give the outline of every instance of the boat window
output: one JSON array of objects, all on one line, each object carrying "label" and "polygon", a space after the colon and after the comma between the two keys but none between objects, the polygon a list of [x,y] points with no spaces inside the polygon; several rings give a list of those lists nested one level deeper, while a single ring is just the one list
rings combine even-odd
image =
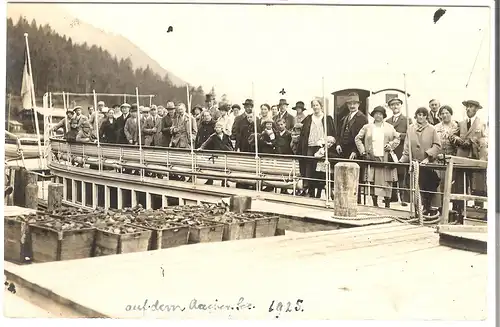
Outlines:
[{"label": "boat window", "polygon": [[105,189],[104,185],[99,185],[98,183],[97,188],[97,206],[100,207],[105,207]]},{"label": "boat window", "polygon": [[141,204],[143,208],[146,208],[146,194],[145,192],[137,191],[136,192],[137,204]]},{"label": "boat window", "polygon": [[116,187],[109,187],[110,195],[110,202],[109,207],[112,209],[118,209],[118,192]]},{"label": "boat window", "polygon": [[73,188],[73,180],[68,178],[66,180],[66,197],[68,201],[73,202],[72,196]]},{"label": "boat window", "polygon": [[88,206],[92,206],[93,202],[94,195],[93,192],[93,187],[92,183],[85,182],[85,205]]},{"label": "boat window", "polygon": [[162,207],[162,196],[157,194],[151,194],[151,208],[154,210],[163,208]]},{"label": "boat window", "polygon": [[75,181],[76,193],[76,202],[78,203],[82,203],[82,182],[80,181]]},{"label": "boat window", "polygon": [[127,189],[121,189],[122,203],[122,207],[125,208],[129,208],[133,206],[132,201],[132,191]]},{"label": "boat window", "polygon": [[180,203],[179,198],[173,197],[171,197],[167,196],[167,205],[170,206],[176,206],[180,205]]}]

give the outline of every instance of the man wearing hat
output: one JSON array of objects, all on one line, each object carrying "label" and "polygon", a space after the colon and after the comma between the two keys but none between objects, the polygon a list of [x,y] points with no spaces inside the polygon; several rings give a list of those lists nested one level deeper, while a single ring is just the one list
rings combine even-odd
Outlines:
[{"label": "man wearing hat", "polygon": [[239,104],[233,104],[231,107],[231,114],[234,121],[234,118],[240,115],[241,108]]},{"label": "man wearing hat", "polygon": [[[467,118],[458,123],[459,135],[454,137],[454,142],[457,147],[457,156],[481,160],[487,160],[488,144],[488,132],[486,124],[477,114],[478,110],[483,108],[479,102],[475,100],[466,100],[462,102],[466,110]],[[455,181],[460,194],[470,186],[472,195],[487,196],[486,181],[486,171],[473,172],[457,169],[457,177]],[[463,202],[459,200],[459,215],[462,215],[463,206]],[[475,200],[475,206],[483,207],[484,203]],[[463,179],[464,173],[466,177],[466,183],[464,186]]]},{"label": "man wearing hat", "polygon": [[279,112],[277,116],[273,117],[273,119],[275,123],[280,119],[286,120],[285,121],[286,130],[287,130],[291,131],[294,125],[294,117],[287,112],[288,106],[286,99],[281,99],[280,98],[278,108],[279,106]]},{"label": "man wearing hat", "polygon": [[[74,111],[70,109],[69,108],[66,112],[66,117],[65,117],[55,125],[49,129],[49,134],[54,131],[56,131],[60,128],[63,128],[63,134],[66,139],[67,139],[69,130],[70,130],[70,121],[72,120],[74,113]],[[76,133],[74,137],[76,138]]]},{"label": "man wearing hat", "polygon": [[[120,107],[120,110],[122,114],[118,117],[117,118],[116,124],[118,139],[118,143],[123,144],[129,144],[129,143],[126,136],[124,132],[124,128],[127,121],[130,117],[130,115],[129,111],[131,110],[131,106],[127,103],[123,103]],[[136,112],[137,110],[137,106],[136,104],[134,108]]]},{"label": "man wearing hat", "polygon": [[[390,118],[386,119],[386,122],[392,125],[396,131],[400,134],[400,143],[393,151],[399,160],[402,156],[404,148],[404,142],[406,137],[408,122],[408,118],[401,113],[403,101],[398,98],[393,98],[388,101],[387,105],[391,109],[393,114]],[[408,172],[407,174],[408,169],[405,167],[397,167],[398,182],[393,182],[393,187],[405,188],[409,188]],[[401,199],[401,205],[406,207],[409,200],[409,192],[406,190],[399,190],[393,189],[391,197],[391,202],[398,202],[398,192]],[[392,156],[389,156],[389,162],[394,162]]]},{"label": "man wearing hat", "polygon": [[294,125],[295,125],[298,123],[302,123],[302,122],[306,116],[304,113],[305,109],[306,111],[304,102],[300,101],[298,101],[294,107],[292,109],[296,111],[297,115],[295,116]]},{"label": "man wearing hat", "polygon": [[355,143],[355,139],[362,127],[368,123],[368,119],[359,109],[360,102],[358,93],[352,92],[348,94],[346,101],[346,105],[349,110],[346,116],[342,118],[340,131],[337,138],[338,142],[336,149],[337,153],[343,158],[355,159],[359,154]]},{"label": "man wearing hat", "polygon": [[137,104],[133,104],[130,108],[130,112],[127,116],[127,119],[125,123],[124,129],[124,133],[126,141],[126,144],[130,144],[134,145],[138,144],[139,133],[138,112],[138,108]]},{"label": "man wearing hat", "polygon": [[[254,146],[251,145],[249,141],[249,136],[253,134],[255,129],[254,122],[254,114],[253,110],[254,106],[254,101],[251,99],[246,99],[243,105],[244,109],[244,113],[236,117],[233,124],[231,138],[237,142],[235,147],[236,151],[247,152],[255,152]],[[255,119],[257,123],[257,132],[260,133],[260,120],[257,116]]]},{"label": "man wearing hat", "polygon": [[164,147],[169,147],[171,142],[172,134],[172,128],[175,117],[175,113],[176,109],[174,102],[170,101],[168,102],[167,102],[165,110],[168,111],[164,115],[161,122],[161,126],[162,138],[161,145]]},{"label": "man wearing hat", "polygon": [[79,142],[94,142],[96,141],[96,137],[92,131],[90,123],[86,119],[81,125],[81,129],[78,133],[76,137],[76,141]]},{"label": "man wearing hat", "polygon": [[160,146],[162,137],[162,130],[161,126],[162,124],[162,120],[157,114],[157,110],[156,106],[151,108],[149,116],[145,118],[144,123],[141,127],[144,134],[144,145],[149,146]]}]

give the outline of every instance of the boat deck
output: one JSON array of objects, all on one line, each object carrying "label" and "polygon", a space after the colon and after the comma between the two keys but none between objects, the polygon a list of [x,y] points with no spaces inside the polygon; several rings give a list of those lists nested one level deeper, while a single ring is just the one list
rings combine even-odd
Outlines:
[{"label": "boat deck", "polygon": [[[22,266],[5,263],[6,278],[24,288],[36,288],[47,297],[79,311],[81,315],[123,318],[159,318],[228,319],[408,319],[479,320],[487,318],[487,255],[440,246],[436,229],[395,223],[310,233],[293,233],[283,236],[226,242],[197,244],[156,251]],[[166,305],[178,305],[186,310],[165,311],[154,311],[154,302]],[[227,310],[218,309],[204,310],[199,304],[229,305]],[[252,303],[248,308],[236,309],[240,298],[244,298],[242,303]],[[277,302],[284,302],[283,313],[276,313]],[[189,307],[194,297],[198,303],[197,310]],[[300,310],[295,311],[296,300],[303,300]],[[292,312],[286,312],[288,300],[292,305]],[[268,312],[273,300],[275,312]],[[57,315],[64,313],[50,311]],[[134,306],[137,310],[127,310]]]}]

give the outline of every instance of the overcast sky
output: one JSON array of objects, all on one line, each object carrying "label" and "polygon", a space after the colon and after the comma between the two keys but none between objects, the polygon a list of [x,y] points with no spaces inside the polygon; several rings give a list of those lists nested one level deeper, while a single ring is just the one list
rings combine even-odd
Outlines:
[{"label": "overcast sky", "polygon": [[[430,98],[436,97],[447,103],[458,106],[464,98],[475,98],[484,103],[488,102],[490,40],[489,29],[490,12],[488,8],[450,8],[436,25],[432,20],[436,7],[345,7],[321,6],[165,5],[128,4],[124,5],[66,4],[65,8],[77,17],[104,30],[125,36],[140,47],[165,68],[195,85],[202,85],[207,92],[214,85],[217,94],[227,93],[230,99],[236,102],[252,96],[252,80],[254,84],[254,97],[257,103],[276,102],[279,97],[278,91],[285,88],[290,103],[300,100],[307,102],[314,96],[322,96],[322,76],[325,76],[325,88],[327,93],[347,87],[365,87],[373,90],[389,87],[403,88],[403,72],[407,72],[407,87],[412,96],[412,106],[426,105]],[[485,35],[468,89],[465,87],[483,36]],[[175,28],[173,33],[165,33],[170,24]]]}]

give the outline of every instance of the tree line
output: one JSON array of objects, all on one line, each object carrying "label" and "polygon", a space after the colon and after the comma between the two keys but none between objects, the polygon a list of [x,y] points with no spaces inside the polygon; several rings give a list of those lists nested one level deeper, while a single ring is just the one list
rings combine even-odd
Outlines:
[{"label": "tree line", "polygon": [[[16,25],[11,18],[7,18],[7,39],[6,94],[20,95],[26,48],[24,34],[28,32],[33,78],[37,100],[37,106],[41,106],[41,98],[45,92],[56,92],[91,93],[94,88],[97,93],[134,94],[137,86],[142,94],[156,94],[153,103],[164,105],[169,100],[186,102],[186,88],[173,85],[167,74],[163,77],[153,71],[150,67],[133,69],[132,61],[128,58],[124,59],[119,59],[97,45],[79,44],[73,43],[71,38],[59,35],[47,24],[43,26],[37,24],[35,20],[29,23],[24,17],[20,17]],[[191,86],[192,104],[202,104],[204,100],[204,92],[201,86],[195,88]],[[103,99],[109,105],[123,102],[123,97],[107,101]],[[62,107],[62,97],[53,98],[53,103]],[[84,102],[91,103],[91,98]],[[131,98],[128,102],[135,102]]]}]

